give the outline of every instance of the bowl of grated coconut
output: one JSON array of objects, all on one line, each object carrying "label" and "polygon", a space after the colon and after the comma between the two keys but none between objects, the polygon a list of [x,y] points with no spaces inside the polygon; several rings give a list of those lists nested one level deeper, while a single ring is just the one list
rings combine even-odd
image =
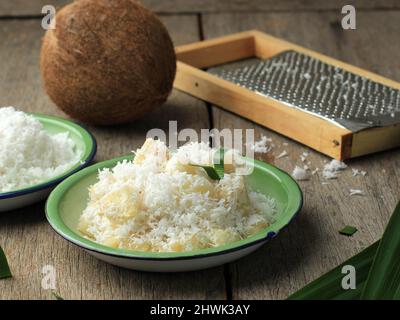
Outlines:
[{"label": "bowl of grated coconut", "polygon": [[[215,162],[217,151],[204,143],[191,142],[171,152],[160,140],[147,139],[142,147],[131,155],[96,164],[73,175],[64,181],[50,194],[46,206],[46,216],[53,229],[63,237],[98,258],[114,265],[137,270],[159,272],[172,272],[204,269],[232,261],[249,254],[274,237],[293,220],[302,207],[302,193],[296,182],[287,174],[271,165],[252,159],[242,157],[231,150],[223,151],[219,168]],[[249,175],[239,174],[238,168],[247,165],[253,169]]]},{"label": "bowl of grated coconut", "polygon": [[36,114],[28,114],[11,107],[0,107],[0,212],[12,210],[29,205],[44,199],[58,183],[70,175],[89,165],[95,156],[96,150],[96,142],[93,136],[84,128],[73,122],[52,116]]}]

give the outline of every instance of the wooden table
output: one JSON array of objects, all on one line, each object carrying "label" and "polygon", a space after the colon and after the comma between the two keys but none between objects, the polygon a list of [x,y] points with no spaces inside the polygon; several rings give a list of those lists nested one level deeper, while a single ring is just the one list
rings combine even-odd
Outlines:
[{"label": "wooden table", "polygon": [[[400,149],[352,160],[348,163],[351,167],[368,171],[367,177],[352,177],[351,169],[345,172],[337,179],[324,186],[320,175],[300,184],[305,194],[304,207],[298,219],[275,239],[253,254],[234,263],[204,271],[173,274],[154,274],[126,270],[103,263],[62,239],[52,231],[44,216],[44,202],[21,210],[0,214],[0,244],[6,252],[14,277],[0,282],[0,299],[52,299],[51,293],[41,287],[43,265],[53,265],[57,273],[57,292],[66,299],[282,299],[370,244],[379,238],[400,196]],[[249,1],[177,0],[149,0],[144,3],[159,14],[177,45],[255,28],[391,78],[400,82],[400,3],[395,0],[369,1],[365,0],[353,1],[357,10],[357,30],[342,30],[341,25],[341,7],[348,1],[297,1],[253,0]],[[41,6],[50,3],[60,6],[70,1],[64,0],[9,0],[0,2],[0,106],[12,105],[24,110],[64,116],[42,91],[38,62],[43,31],[41,27]],[[290,156],[274,161],[277,166],[290,172],[296,164],[301,164],[300,155],[307,148],[257,125],[175,90],[166,104],[145,118],[129,125],[111,128],[90,127],[99,144],[96,162],[126,154],[143,143],[146,132],[151,128],[168,128],[168,120],[177,120],[179,128],[254,128],[257,136],[266,135],[273,139],[275,156],[285,149]],[[355,225],[360,231],[350,238],[339,235],[338,230],[346,224]],[[312,151],[309,159],[313,165],[322,168],[327,157]],[[365,191],[365,196],[349,197],[349,188],[358,188]]]}]

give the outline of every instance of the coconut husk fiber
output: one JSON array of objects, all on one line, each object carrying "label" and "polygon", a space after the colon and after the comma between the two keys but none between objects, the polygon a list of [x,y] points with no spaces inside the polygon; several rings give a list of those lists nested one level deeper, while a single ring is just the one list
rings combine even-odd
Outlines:
[{"label": "coconut husk fiber", "polygon": [[90,124],[103,125],[111,125],[133,121],[165,102],[171,90],[176,71],[176,59],[172,42],[167,30],[156,16],[137,2],[132,0],[76,0],[71,4],[67,5],[56,14],[56,29],[47,31],[43,40],[40,60],[41,74],[45,90],[57,106],[70,116]]}]

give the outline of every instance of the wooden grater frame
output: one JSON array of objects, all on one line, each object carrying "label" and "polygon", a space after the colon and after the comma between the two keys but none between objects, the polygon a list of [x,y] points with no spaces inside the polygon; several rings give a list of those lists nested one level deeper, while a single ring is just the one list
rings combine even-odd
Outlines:
[{"label": "wooden grater frame", "polygon": [[177,72],[174,87],[225,109],[273,130],[331,157],[340,160],[344,160],[400,146],[400,124],[382,127],[369,128],[356,132],[338,126],[326,120],[295,108],[288,107],[283,103],[271,98],[263,96],[202,70],[203,69],[247,58],[257,57],[261,59],[269,58],[287,50],[294,50],[316,58],[324,62],[390,87],[400,90],[400,83],[294,44],[255,30],[251,30],[222,37],[180,46],[176,47],[177,65]]}]

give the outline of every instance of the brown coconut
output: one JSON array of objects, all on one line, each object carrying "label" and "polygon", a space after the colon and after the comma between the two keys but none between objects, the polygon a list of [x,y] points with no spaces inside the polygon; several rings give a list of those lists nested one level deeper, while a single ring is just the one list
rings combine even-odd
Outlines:
[{"label": "brown coconut", "polygon": [[42,79],[47,93],[57,106],[70,116],[90,124],[109,125],[133,121],[165,102],[172,88],[176,70],[176,59],[172,42],[167,30],[156,16],[137,2],[133,0],[75,0],[72,4],[68,5],[58,12],[56,19],[56,30],[47,30],[43,42],[40,61]]}]

